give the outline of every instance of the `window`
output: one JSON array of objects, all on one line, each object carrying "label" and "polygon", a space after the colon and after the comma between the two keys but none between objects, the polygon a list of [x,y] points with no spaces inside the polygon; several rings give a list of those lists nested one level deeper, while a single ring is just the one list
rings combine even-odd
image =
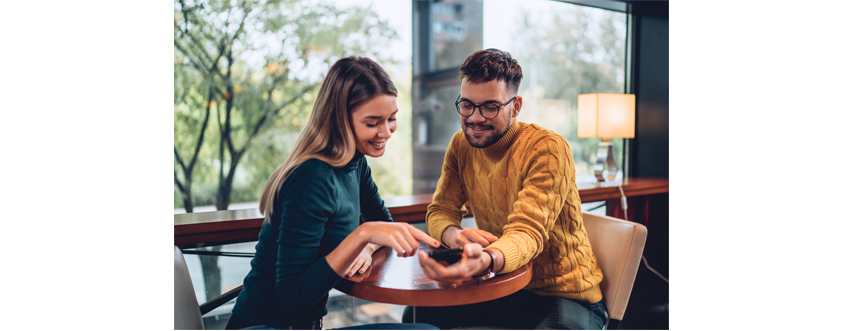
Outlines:
[{"label": "window", "polygon": [[[175,202],[176,212],[224,209],[255,208],[265,182],[287,155],[311,109],[320,81],[331,64],[344,55],[359,54],[371,57],[383,65],[399,89],[399,126],[384,157],[369,161],[383,197],[433,192],[439,177],[445,148],[452,134],[461,128],[451,105],[459,90],[458,70],[461,63],[475,50],[492,47],[509,51],[521,64],[525,77],[519,90],[525,101],[519,121],[539,124],[564,136],[571,144],[579,180],[594,180],[593,171],[599,138],[577,139],[577,95],[583,93],[625,93],[626,13],[550,0],[512,1],[491,0],[393,1],[380,0],[334,1],[303,0],[283,2],[259,2],[247,9],[214,1],[204,4],[175,2],[174,112],[175,132]],[[623,139],[613,139],[617,161],[623,165]]]},{"label": "window", "polygon": [[[430,47],[418,47],[414,53],[414,194],[432,193],[440,174],[444,152],[452,135],[460,129],[459,120],[451,105],[460,90],[459,67],[465,58],[478,49],[496,48],[510,52],[520,64],[524,74],[519,93],[525,99],[518,121],[536,123],[565,137],[571,145],[579,182],[595,181],[593,170],[600,138],[577,138],[577,95],[587,93],[625,93],[626,34],[627,15],[621,12],[547,0],[518,1],[486,0],[461,0],[414,3],[420,21],[415,26],[416,43]],[[617,162],[623,165],[623,139],[613,139]]]},{"label": "window", "polygon": [[[520,62],[524,76],[519,91],[525,101],[518,120],[528,123],[536,123],[565,137],[571,146],[579,181],[594,181],[594,167],[600,138],[577,138],[577,98],[579,94],[592,93],[625,93],[626,29],[627,17],[625,13],[555,1],[524,1],[517,4],[511,1],[489,0],[484,2],[484,19],[489,24],[484,25],[484,48],[497,48],[508,51]],[[614,138],[616,163],[623,164],[623,139]]]},{"label": "window", "polygon": [[[253,3],[236,3],[221,1],[176,1],[174,8],[174,124],[175,208],[177,213],[231,209],[256,208],[262,190],[269,177],[287,156],[310,112],[321,81],[331,64],[347,55],[363,55],[371,58],[384,67],[398,89],[398,129],[390,140],[387,152],[382,158],[368,160],[382,197],[411,194],[411,170],[411,1],[373,0],[260,1]],[[185,254],[199,304],[241,284],[250,269],[249,258]],[[326,329],[368,323],[400,321],[403,306],[369,302],[332,290],[329,294],[329,314],[324,321]],[[203,316],[207,329],[222,329],[228,320],[234,300]],[[254,253],[255,242],[213,246],[210,251]]]},{"label": "window", "polygon": [[[461,128],[453,103],[460,89],[458,69],[467,56],[479,49],[493,47],[508,51],[519,61],[525,74],[519,91],[525,102],[519,121],[539,124],[564,136],[571,145],[579,180],[595,180],[592,174],[599,138],[577,139],[577,95],[584,93],[625,93],[626,13],[549,0],[514,1],[488,0],[395,1],[391,0],[260,1],[243,8],[241,3],[214,1],[175,1],[174,6],[174,130],[175,212],[209,211],[219,209],[255,208],[266,181],[287,155],[310,112],[322,78],[333,62],[347,55],[366,55],[386,68],[399,91],[399,125],[383,158],[368,160],[382,197],[433,193],[440,175],[444,153],[451,136]],[[196,257],[190,257],[191,269],[201,299],[239,283],[250,268],[247,259],[221,258],[215,276],[196,271],[207,267]],[[348,302],[345,296],[332,293],[331,311],[346,311],[369,303]],[[400,307],[379,307],[381,321],[395,321],[400,314]],[[326,321],[326,328],[363,323],[352,314],[349,320]],[[622,139],[613,139],[619,164],[623,162]],[[233,246],[235,250],[254,251],[254,242]]]},{"label": "window", "polygon": [[399,126],[384,157],[369,162],[383,197],[411,194],[410,99],[411,3],[381,0],[335,1],[300,0],[296,1],[264,1],[241,3],[218,1],[176,1],[174,7],[174,122],[175,210],[179,212],[205,211],[256,207],[263,188],[270,176],[284,160],[311,111],[321,81],[331,64],[347,55],[363,55],[373,59],[385,68],[399,90]]}]

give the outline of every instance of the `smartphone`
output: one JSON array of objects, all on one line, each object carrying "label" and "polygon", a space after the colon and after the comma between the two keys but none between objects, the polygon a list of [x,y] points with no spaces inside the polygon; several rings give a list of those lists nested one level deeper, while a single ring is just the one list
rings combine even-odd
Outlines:
[{"label": "smartphone", "polygon": [[448,264],[453,264],[460,260],[462,256],[462,247],[457,249],[453,249],[433,251],[428,254],[431,258],[433,258],[438,261],[444,261]]}]

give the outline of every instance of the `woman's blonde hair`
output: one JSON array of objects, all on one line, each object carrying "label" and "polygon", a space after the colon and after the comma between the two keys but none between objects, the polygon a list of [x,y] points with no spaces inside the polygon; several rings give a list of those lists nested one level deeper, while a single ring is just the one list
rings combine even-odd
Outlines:
[{"label": "woman's blonde hair", "polygon": [[354,133],[350,121],[350,113],[360,105],[382,94],[397,96],[397,90],[389,77],[382,67],[367,57],[350,56],[337,61],[329,70],[318,93],[312,113],[299,136],[289,156],[276,170],[270,178],[262,193],[259,209],[264,215],[266,220],[270,220],[276,195],[289,174],[301,164],[312,158],[321,160],[336,168],[348,164],[354,156],[356,149]]}]

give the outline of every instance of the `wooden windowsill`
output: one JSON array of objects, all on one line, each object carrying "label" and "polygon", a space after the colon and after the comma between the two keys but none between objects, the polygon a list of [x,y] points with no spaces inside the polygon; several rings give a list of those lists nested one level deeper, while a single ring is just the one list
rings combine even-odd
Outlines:
[{"label": "wooden windowsill", "polygon": [[[174,214],[174,244],[181,247],[194,247],[200,245],[215,245],[256,240],[264,217],[257,208],[181,214]],[[386,205],[389,209],[394,221],[407,222],[413,222],[424,221],[428,205],[432,201],[433,194],[424,194],[420,195],[401,196],[384,199]],[[628,178],[621,181],[621,186],[626,197],[631,197],[668,193],[669,179],[635,178]],[[578,188],[582,202],[589,202],[620,198],[619,182],[605,182],[603,183],[578,184]]]}]

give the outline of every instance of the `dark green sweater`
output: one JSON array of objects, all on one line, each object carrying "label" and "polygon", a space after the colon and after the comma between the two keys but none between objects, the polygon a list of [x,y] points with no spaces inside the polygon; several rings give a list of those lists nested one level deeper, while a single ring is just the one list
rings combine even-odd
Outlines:
[{"label": "dark green sweater", "polygon": [[393,221],[378,192],[364,156],[358,151],[351,162],[344,167],[337,168],[315,159],[310,159],[291,172],[276,196],[271,223],[265,221],[260,232],[255,255],[251,263],[252,268],[245,278],[243,291],[239,295],[232,313],[238,316],[256,323],[279,327],[291,325],[316,319],[325,315],[328,293],[336,284],[340,278],[326,262],[325,256],[337,247],[341,241],[359,225],[360,219],[382,221]]}]

